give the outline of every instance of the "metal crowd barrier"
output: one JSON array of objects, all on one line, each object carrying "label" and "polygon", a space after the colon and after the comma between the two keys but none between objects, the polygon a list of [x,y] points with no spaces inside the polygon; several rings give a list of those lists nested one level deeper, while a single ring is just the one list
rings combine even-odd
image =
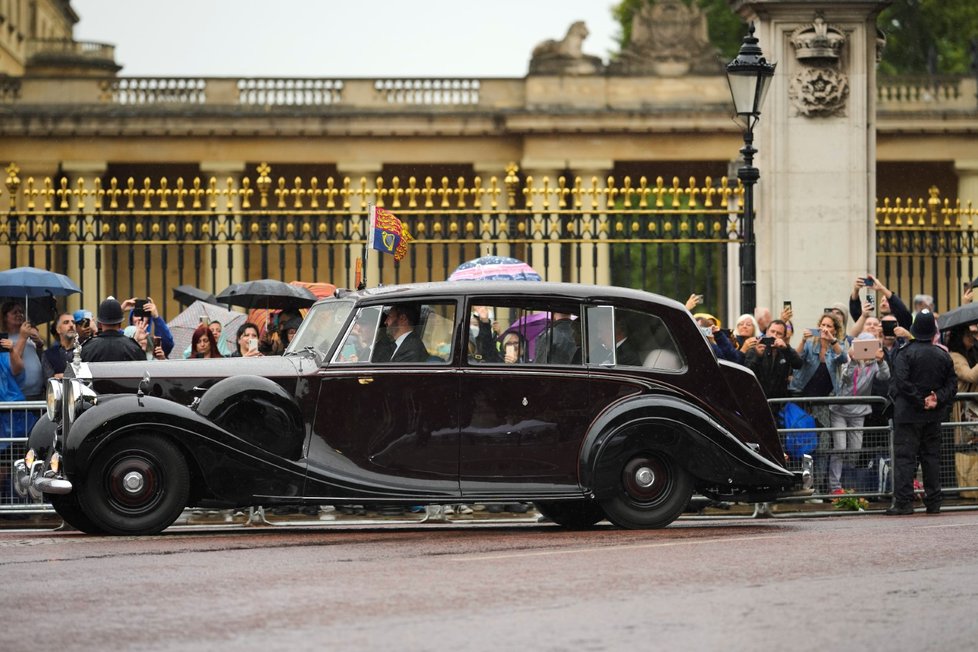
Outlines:
[{"label": "metal crowd barrier", "polygon": [[[834,428],[829,425],[829,409],[830,405],[861,404],[884,407],[888,401],[881,397],[847,397],[803,398],[769,399],[775,419],[785,403],[794,402],[816,418],[816,426],[811,428],[779,428],[778,433],[783,447],[789,434],[814,431],[818,437],[817,447],[811,453],[814,494],[806,499],[827,501],[840,497],[830,493],[828,482],[829,466],[834,456],[842,458],[842,487],[853,497],[888,502],[892,496],[893,442],[892,422],[868,416],[862,428]],[[21,497],[13,490],[12,462],[24,455],[29,431],[23,432],[25,420],[31,422],[42,414],[46,408],[45,401],[24,401],[20,402],[0,402],[0,417],[3,426],[0,432],[0,515],[45,513],[54,511],[50,504]],[[948,421],[942,423],[942,451],[941,480],[945,494],[978,504],[978,422]],[[864,443],[859,450],[836,451],[833,447],[832,432],[862,430]],[[788,468],[801,471],[803,460],[788,458]],[[957,395],[956,401],[978,400],[978,393]]]},{"label": "metal crowd barrier", "polygon": [[14,489],[12,467],[14,461],[23,457],[25,453],[30,427],[46,410],[46,401],[19,401],[15,402],[0,402],[0,457],[0,514],[53,512],[53,508],[48,504],[20,497]]},{"label": "metal crowd barrier", "polygon": [[[783,447],[789,434],[814,431],[818,436],[817,446],[810,454],[813,460],[813,485],[815,492],[809,500],[834,500],[840,496],[831,494],[829,483],[829,466],[833,457],[841,457],[843,468],[841,484],[847,495],[872,501],[891,501],[893,488],[893,424],[891,418],[881,418],[875,408],[873,414],[867,416],[863,427],[830,427],[830,409],[831,405],[860,404],[883,408],[889,404],[888,399],[876,396],[862,397],[798,397],[769,400],[775,419],[785,403],[796,403],[816,419],[816,427],[793,428],[779,427],[779,436]],[[942,421],[941,483],[945,496],[973,502],[978,506],[978,422]],[[863,431],[863,444],[859,450],[834,450],[832,432]],[[978,400],[978,393],[958,393],[954,402]],[[788,458],[788,466],[793,470],[801,470],[801,460]],[[973,437],[976,443],[970,444],[962,441]],[[922,481],[919,468],[915,479]]]}]

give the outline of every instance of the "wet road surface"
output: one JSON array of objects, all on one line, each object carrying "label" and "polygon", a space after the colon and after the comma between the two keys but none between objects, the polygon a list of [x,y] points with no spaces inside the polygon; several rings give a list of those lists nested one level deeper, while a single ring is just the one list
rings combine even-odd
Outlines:
[{"label": "wet road surface", "polygon": [[973,650],[978,636],[978,511],[959,511],[934,516],[888,517],[877,514],[830,518],[683,518],[664,530],[635,532],[601,526],[589,532],[570,532],[536,522],[427,524],[353,524],[300,527],[184,527],[153,537],[94,537],[74,532],[0,531],[0,604],[9,624],[0,630],[0,650],[28,649],[29,641],[54,650],[130,649],[149,650],[530,650],[563,651],[687,649],[762,650]]}]

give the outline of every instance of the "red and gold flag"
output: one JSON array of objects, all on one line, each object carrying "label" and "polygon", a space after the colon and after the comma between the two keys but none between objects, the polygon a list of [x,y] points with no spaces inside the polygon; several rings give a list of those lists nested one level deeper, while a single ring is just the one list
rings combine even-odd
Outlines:
[{"label": "red and gold flag", "polygon": [[382,252],[394,255],[395,260],[399,261],[404,258],[407,252],[407,245],[412,239],[406,228],[396,216],[380,206],[375,208],[372,248]]}]

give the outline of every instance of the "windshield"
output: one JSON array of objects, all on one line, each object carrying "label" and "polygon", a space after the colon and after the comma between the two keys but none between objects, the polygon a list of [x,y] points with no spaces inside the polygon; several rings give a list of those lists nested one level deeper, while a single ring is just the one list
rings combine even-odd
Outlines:
[{"label": "windshield", "polygon": [[353,309],[354,305],[353,301],[330,300],[312,307],[303,320],[301,325],[287,348],[287,352],[300,351],[310,346],[325,356],[333,345]]}]

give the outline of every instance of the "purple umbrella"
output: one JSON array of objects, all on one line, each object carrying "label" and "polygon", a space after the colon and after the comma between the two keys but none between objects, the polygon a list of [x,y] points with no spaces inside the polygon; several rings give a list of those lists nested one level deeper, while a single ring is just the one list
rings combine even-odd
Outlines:
[{"label": "purple umbrella", "polygon": [[527,354],[529,359],[535,359],[535,340],[549,325],[551,318],[551,313],[547,312],[536,312],[518,319],[511,324],[498,338],[501,343],[508,333],[514,332],[522,336],[526,341]]}]

